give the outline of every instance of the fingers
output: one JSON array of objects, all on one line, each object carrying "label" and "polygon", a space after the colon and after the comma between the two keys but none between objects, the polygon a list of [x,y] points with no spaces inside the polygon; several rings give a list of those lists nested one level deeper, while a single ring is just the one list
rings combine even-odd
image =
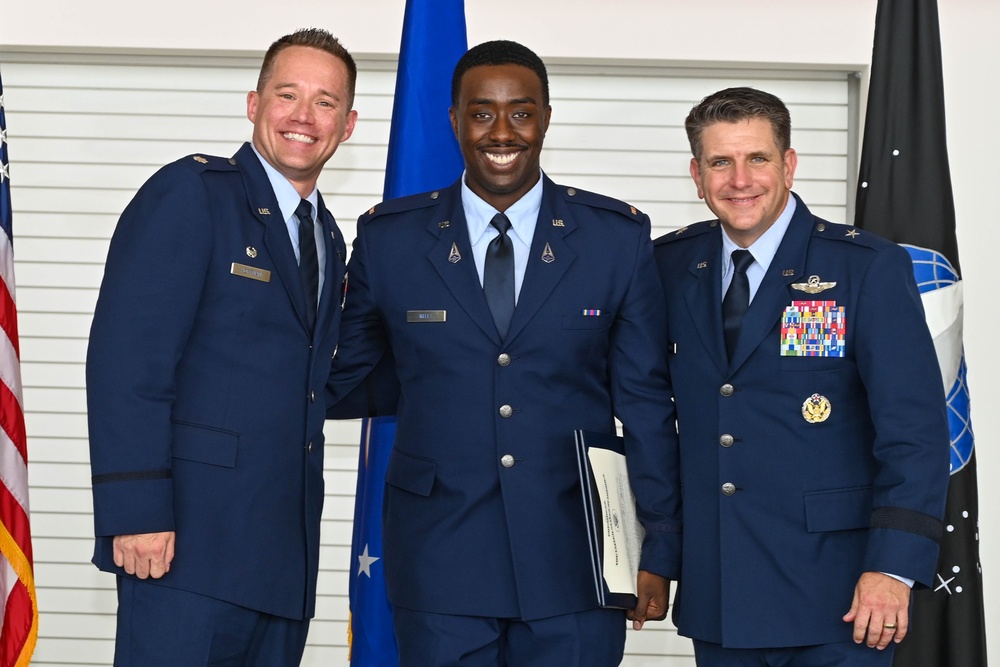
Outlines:
[{"label": "fingers", "polygon": [[174,555],[175,532],[170,532],[115,536],[113,542],[113,556],[115,564],[124,569],[126,573],[133,575],[140,579],[153,578],[160,578],[169,571]]},{"label": "fingers", "polygon": [[853,639],[857,643],[865,642],[867,646],[881,650],[894,641],[898,643],[906,636],[908,629],[908,607],[910,590],[906,584],[884,574],[867,572],[863,574],[856,587],[851,609],[842,619],[846,622],[853,622]]},{"label": "fingers", "polygon": [[647,620],[663,620],[666,616],[668,606],[669,588],[669,580],[646,571],[639,571],[637,582],[638,602],[635,610],[626,613],[626,617],[633,621],[633,629],[641,630]]}]

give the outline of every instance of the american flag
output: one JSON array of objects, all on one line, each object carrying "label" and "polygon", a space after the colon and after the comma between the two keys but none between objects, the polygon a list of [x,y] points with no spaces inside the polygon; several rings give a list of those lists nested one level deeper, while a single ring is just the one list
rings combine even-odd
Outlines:
[{"label": "american flag", "polygon": [[0,340],[0,596],[0,667],[26,667],[29,663],[37,640],[38,618],[37,601],[34,582],[28,496],[26,434],[22,403],[19,344],[15,295],[9,168],[2,79],[0,79],[0,229],[0,325],[4,333]]}]

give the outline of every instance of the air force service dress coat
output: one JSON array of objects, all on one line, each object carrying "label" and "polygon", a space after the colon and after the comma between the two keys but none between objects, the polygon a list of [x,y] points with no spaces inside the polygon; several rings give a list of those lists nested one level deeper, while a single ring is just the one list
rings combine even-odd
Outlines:
[{"label": "air force service dress coat", "polygon": [[[682,573],[673,618],[683,635],[733,648],[785,647],[851,641],[853,626],[844,622],[858,578],[864,571],[887,572],[930,585],[935,572],[948,475],[948,428],[941,376],[907,253],[897,245],[864,231],[818,219],[797,199],[795,214],[746,314],[731,363],[727,358],[721,317],[721,227],[718,221],[701,222],[655,240],[655,255],[667,300],[669,365],[675,391],[681,445],[684,535]],[[795,320],[806,321],[808,312],[819,313],[818,336],[826,338],[830,356],[783,356],[783,350],[806,345],[807,332]]]},{"label": "air force service dress coat", "polygon": [[360,219],[351,262],[340,349],[334,363],[334,398],[361,381],[387,349],[393,353],[400,391],[395,442],[388,466],[384,504],[384,559],[389,600],[398,607],[436,613],[532,620],[597,608],[574,450],[574,428],[614,434],[616,414],[625,425],[630,476],[646,531],[641,566],[671,579],[678,575],[680,539],[674,420],[664,357],[662,295],[653,263],[648,217],[620,201],[557,185],[545,179],[541,208],[521,289],[506,341],[499,337],[478,277],[461,200],[461,182],[444,190],[382,203]]},{"label": "air force service dress coat", "polygon": [[325,280],[314,331],[307,328],[306,301],[287,228],[265,171],[248,143],[232,159],[190,156],[161,169],[140,190],[124,212],[113,237],[91,333],[87,364],[88,405],[97,543],[93,560],[100,569],[124,575],[112,560],[112,535],[176,530],[176,556],[167,575],[150,583],[191,591],[275,615],[299,620],[313,616],[319,552],[319,529],[324,493],[323,460],[324,389],[337,339],[346,248],[334,221],[320,199],[319,216],[326,242]]}]

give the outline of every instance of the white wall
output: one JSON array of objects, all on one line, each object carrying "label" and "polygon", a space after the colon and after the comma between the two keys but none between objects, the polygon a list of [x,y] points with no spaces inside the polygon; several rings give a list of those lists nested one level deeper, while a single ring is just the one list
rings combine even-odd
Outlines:
[{"label": "white wall", "polygon": [[[800,0],[701,0],[695,3],[684,0],[551,0],[528,5],[465,0],[470,44],[499,37],[519,40],[546,58],[617,58],[712,64],[740,62],[868,66],[870,56],[876,0],[840,0],[836,2],[804,2]],[[993,84],[995,65],[1000,62],[1000,4],[994,0],[939,0],[952,178],[955,192],[961,260],[964,272],[966,303],[966,345],[979,462],[982,553],[992,654],[1000,656],[1000,503],[992,497],[992,480],[1000,471],[1000,411],[992,408],[994,378],[1000,377],[1000,352],[997,345],[997,283],[991,253],[990,235],[1000,221],[995,207],[981,208],[997,189],[992,159],[1000,154],[1000,134],[981,125],[994,122],[989,112],[1000,107],[1000,89]],[[28,2],[4,0],[0,16],[0,47],[59,49],[118,48],[262,51],[274,37],[299,27],[314,25],[329,28],[355,53],[397,53],[403,0],[370,0],[349,3],[338,0],[292,0],[277,4],[260,0],[176,0],[158,5],[124,0],[35,0]],[[553,122],[560,122],[556,105]]]}]

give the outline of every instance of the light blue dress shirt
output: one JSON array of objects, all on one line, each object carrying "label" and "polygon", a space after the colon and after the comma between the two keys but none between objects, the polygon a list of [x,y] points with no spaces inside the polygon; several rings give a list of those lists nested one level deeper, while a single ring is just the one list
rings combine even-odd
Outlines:
[{"label": "light blue dress shirt", "polygon": [[[297,264],[300,260],[299,221],[295,212],[302,198],[290,181],[281,174],[257,151],[256,147],[251,144],[266,173],[274,193],[287,228]],[[318,219],[317,213],[318,205],[318,190],[316,186],[306,199],[311,204],[316,242],[319,273],[318,298],[321,297],[325,279],[326,248],[324,227]]]},{"label": "light blue dress shirt", "polygon": [[[511,224],[508,234],[512,241],[514,252],[515,290],[515,304],[516,304],[524,277],[531,245],[541,205],[543,189],[543,180],[540,175],[538,182],[520,199],[504,212]],[[462,201],[475,263],[481,286],[483,283],[486,251],[489,243],[500,234],[490,223],[494,216],[499,212],[472,191],[465,182],[465,176],[463,172],[462,183]]]},{"label": "light blue dress shirt", "polygon": [[[786,207],[772,225],[748,248],[755,260],[746,270],[750,290],[750,303],[751,303],[773,259],[794,214],[796,203],[794,197],[789,196]],[[720,296],[721,301],[733,279],[734,265],[732,259],[732,252],[740,248],[728,235],[723,226],[722,235],[722,290]]]}]

